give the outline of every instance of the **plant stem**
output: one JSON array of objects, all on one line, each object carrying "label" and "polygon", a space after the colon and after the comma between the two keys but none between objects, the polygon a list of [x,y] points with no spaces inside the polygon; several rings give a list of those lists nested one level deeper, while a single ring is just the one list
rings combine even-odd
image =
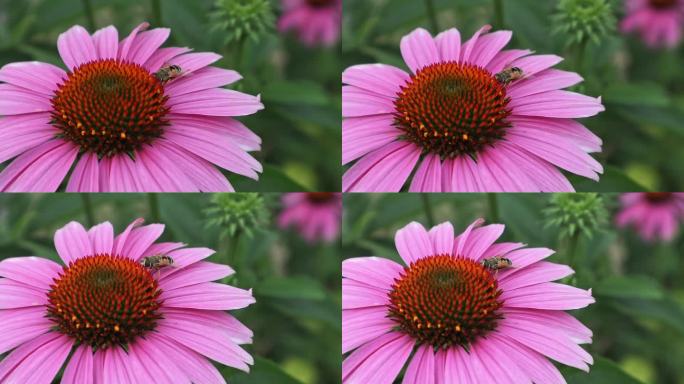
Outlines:
[{"label": "plant stem", "polygon": [[152,222],[159,223],[161,220],[159,206],[158,198],[157,194],[153,193],[148,193],[149,209]]},{"label": "plant stem", "polygon": [[424,0],[428,19],[429,19],[431,29],[434,34],[439,33],[439,28],[435,9],[434,5],[433,0]]},{"label": "plant stem", "polygon": [[237,230],[232,237],[227,237],[227,245],[226,264],[230,266],[235,269],[239,268],[238,263],[239,261],[237,257],[237,251],[239,243],[241,236],[241,231]]},{"label": "plant stem", "polygon": [[502,29],[504,26],[504,17],[503,0],[493,0],[494,4],[495,18],[495,24],[496,29]]},{"label": "plant stem", "polygon": [[95,30],[96,26],[93,8],[92,5],[91,0],[82,0],[85,15],[86,15],[88,26],[91,32]]},{"label": "plant stem", "polygon": [[160,0],[151,0],[152,11],[153,21],[155,25],[156,26],[160,26],[162,25],[162,21],[161,4]]},{"label": "plant stem", "polygon": [[587,39],[583,39],[581,43],[579,43],[577,51],[576,61],[576,67],[575,69],[577,73],[582,73],[584,61],[586,50],[588,44],[588,40]]},{"label": "plant stem", "polygon": [[434,216],[429,196],[431,196],[427,193],[422,193],[421,196],[425,213],[427,221],[428,226],[430,227],[434,226],[435,220],[434,221]]},{"label": "plant stem", "polygon": [[89,193],[81,193],[80,195],[81,197],[84,210],[86,217],[86,222],[88,227],[92,227],[94,225],[95,221],[92,204]]},{"label": "plant stem", "polygon": [[579,242],[580,236],[579,231],[570,237],[568,241],[567,254],[567,258],[568,266],[569,264],[576,272],[577,270],[575,263],[575,258]]},{"label": "plant stem", "polygon": [[488,193],[487,196],[490,215],[490,221],[495,223],[499,222],[499,215],[498,202],[497,197],[495,193]]}]

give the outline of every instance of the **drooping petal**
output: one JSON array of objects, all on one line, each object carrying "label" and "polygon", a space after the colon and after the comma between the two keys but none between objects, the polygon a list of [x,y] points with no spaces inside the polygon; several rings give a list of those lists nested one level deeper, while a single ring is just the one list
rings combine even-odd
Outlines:
[{"label": "drooping petal", "polygon": [[569,310],[583,308],[595,302],[590,292],[576,287],[555,283],[543,283],[530,286],[518,288],[513,290],[504,291],[500,298],[508,307],[546,309],[559,310]]},{"label": "drooping petal", "polygon": [[5,278],[0,278],[0,309],[9,309],[36,306],[43,306],[47,304],[47,293],[44,291],[29,285]]},{"label": "drooping petal", "polygon": [[386,333],[390,332],[396,323],[387,317],[387,309],[384,307],[372,307],[353,309],[346,309],[342,311],[342,354],[346,353],[381,336]]},{"label": "drooping petal", "polygon": [[347,85],[342,87],[342,116],[346,118],[351,117],[373,116],[375,115],[390,114],[395,112],[395,106],[393,100],[389,98],[370,91],[365,90],[354,86]]},{"label": "drooping petal", "polygon": [[400,87],[405,84],[410,80],[410,76],[402,70],[393,66],[382,64],[366,64],[352,66],[346,69],[342,74],[342,82],[349,85],[393,99],[397,97],[397,94],[401,91]]},{"label": "drooping petal", "polygon": [[194,72],[188,76],[182,76],[169,83],[165,88],[165,94],[174,97],[213,88],[222,87],[233,83],[243,78],[239,73],[233,70],[214,67],[207,67]]},{"label": "drooping petal", "polygon": [[0,86],[0,115],[4,115],[8,116],[51,111],[52,107],[48,96],[11,84],[2,83]]},{"label": "drooping petal", "polygon": [[433,154],[428,154],[423,160],[423,161],[416,172],[409,188],[409,192],[432,192],[430,193],[442,192],[442,163],[439,155]]},{"label": "drooping petal", "polygon": [[394,117],[390,114],[381,114],[381,115],[357,117],[352,117],[344,119],[342,123],[342,165],[346,164],[361,157],[394,141],[401,135],[401,131],[393,126],[394,122]]},{"label": "drooping petal", "polygon": [[2,338],[0,338],[0,354],[3,354],[24,343],[50,331],[54,324],[51,320],[45,317],[45,308],[42,306],[29,307],[0,310],[0,324],[2,324]]},{"label": "drooping petal", "polygon": [[189,308],[213,310],[230,310],[244,308],[255,302],[251,290],[246,290],[223,284],[208,282],[185,287],[171,291],[162,292],[160,296],[160,300],[164,300],[164,305],[168,307],[181,308]]},{"label": "drooping petal", "polygon": [[66,192],[100,192],[100,164],[97,158],[97,155],[92,153],[84,153],[73,170],[66,188]]},{"label": "drooping petal", "polygon": [[432,347],[424,345],[417,349],[407,369],[402,382],[404,384],[412,384],[416,383],[427,384],[435,384],[435,375],[436,371],[435,366],[435,354]]},{"label": "drooping petal", "polygon": [[149,338],[154,342],[156,347],[178,367],[182,367],[184,373],[193,383],[214,384],[225,384],[226,381],[216,367],[201,355],[179,343],[169,338],[156,335],[151,335]]},{"label": "drooping petal", "polygon": [[398,192],[408,178],[420,157],[421,149],[412,143],[404,142],[392,142],[384,147],[370,153],[359,160],[342,176],[343,192]]},{"label": "drooping petal", "polygon": [[74,341],[67,336],[57,332],[50,332],[39,336],[23,344],[14,350],[0,362],[0,382],[7,383],[18,383],[47,384],[51,383],[65,361],[74,342]]},{"label": "drooping petal", "polygon": [[398,374],[407,360],[414,346],[414,340],[406,335],[396,332],[392,332],[384,335],[354,351],[351,355],[344,360],[342,364],[342,382],[346,384],[368,383],[385,384],[391,384]]},{"label": "drooping petal", "polygon": [[200,261],[182,269],[178,273],[159,279],[159,285],[162,290],[169,291],[200,283],[215,281],[231,275],[236,271],[226,265],[208,262]]},{"label": "drooping petal", "polygon": [[34,92],[38,92],[51,97],[60,84],[66,76],[66,72],[60,68],[51,64],[35,61],[30,62],[18,62],[7,64],[0,69],[0,82],[4,82],[30,90]]},{"label": "drooping petal", "polygon": [[52,192],[56,191],[72,165],[78,153],[79,148],[69,142],[61,140],[50,140],[22,154],[9,164],[0,174],[0,190],[6,192]]},{"label": "drooping petal", "polygon": [[389,297],[386,290],[377,288],[368,284],[349,279],[342,279],[342,310],[379,306],[386,306],[389,302]]}]

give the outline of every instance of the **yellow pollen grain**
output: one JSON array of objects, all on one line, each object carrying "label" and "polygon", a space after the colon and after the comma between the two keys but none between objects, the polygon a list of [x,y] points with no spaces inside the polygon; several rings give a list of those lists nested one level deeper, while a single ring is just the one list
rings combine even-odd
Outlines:
[{"label": "yellow pollen grain", "polygon": [[76,321],[77,317],[74,315],[72,315],[71,320],[72,321]]},{"label": "yellow pollen grain", "polygon": [[126,133],[124,132],[123,131],[120,135],[121,139],[126,139]]},{"label": "yellow pollen grain", "polygon": [[415,314],[413,317],[413,321],[415,322],[419,319],[418,318]]},{"label": "yellow pollen grain", "polygon": [[117,332],[121,331],[120,330],[120,327],[117,325],[114,326],[114,331]]},{"label": "yellow pollen grain", "polygon": [[76,127],[79,128],[81,128],[83,126],[81,122],[77,122],[77,123]]},{"label": "yellow pollen grain", "polygon": [[456,325],[454,328],[454,329],[456,332],[460,332],[461,331],[461,327],[460,325]]},{"label": "yellow pollen grain", "polygon": [[464,141],[468,141],[469,137],[467,133],[466,135],[465,132],[462,136],[462,137]]}]

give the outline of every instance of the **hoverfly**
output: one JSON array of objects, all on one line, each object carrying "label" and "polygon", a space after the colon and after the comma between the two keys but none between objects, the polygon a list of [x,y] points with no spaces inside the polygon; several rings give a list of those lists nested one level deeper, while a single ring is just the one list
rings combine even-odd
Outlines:
[{"label": "hoverfly", "polygon": [[140,260],[140,263],[143,267],[155,270],[158,270],[162,268],[172,266],[174,262],[173,258],[167,255],[160,254],[156,255],[148,256]]},{"label": "hoverfly", "polygon": [[500,72],[494,75],[495,79],[504,86],[506,86],[512,82],[521,78],[524,76],[523,70],[518,67],[510,67],[512,68],[507,68]]},{"label": "hoverfly", "polygon": [[160,82],[163,85],[172,80],[182,75],[182,68],[177,65],[165,65],[152,75],[157,78]]},{"label": "hoverfly", "polygon": [[497,271],[501,269],[512,267],[513,263],[510,259],[500,256],[495,256],[495,257],[484,259],[482,260],[482,264],[485,268],[493,271]]}]

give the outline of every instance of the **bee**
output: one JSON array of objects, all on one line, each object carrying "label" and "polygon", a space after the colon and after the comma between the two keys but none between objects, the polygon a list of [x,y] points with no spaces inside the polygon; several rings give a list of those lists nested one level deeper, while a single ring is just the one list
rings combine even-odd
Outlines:
[{"label": "bee", "polygon": [[182,68],[177,65],[165,65],[152,75],[159,80],[162,85],[182,75]]},{"label": "bee", "polygon": [[524,76],[523,70],[518,67],[510,67],[512,68],[507,68],[502,71],[498,73],[494,76],[497,81],[503,85],[506,86],[512,82],[521,78]]},{"label": "bee", "polygon": [[510,259],[499,256],[494,256],[496,257],[489,258],[482,260],[482,265],[486,268],[493,271],[497,271],[501,269],[512,267],[513,263]]},{"label": "bee", "polygon": [[164,267],[168,267],[173,265],[174,261],[170,256],[161,254],[157,254],[159,255],[148,256],[141,259],[140,263],[143,267],[151,269],[158,270]]}]

